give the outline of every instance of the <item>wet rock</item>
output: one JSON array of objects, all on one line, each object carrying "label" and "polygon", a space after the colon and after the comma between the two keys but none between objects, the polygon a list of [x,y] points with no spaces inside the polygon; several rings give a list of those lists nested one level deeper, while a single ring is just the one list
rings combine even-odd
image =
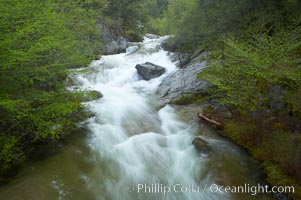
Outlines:
[{"label": "wet rock", "polygon": [[177,45],[175,43],[163,42],[161,45],[162,49],[165,51],[173,52],[177,52],[179,50]]},{"label": "wet rock", "polygon": [[176,62],[176,66],[179,67],[181,67],[181,63],[182,63],[187,60],[189,59],[191,54],[189,53],[184,53],[176,52],[172,54],[171,53],[170,58],[172,62]]},{"label": "wet rock", "polygon": [[126,52],[127,44],[127,42],[125,38],[121,37],[120,37],[116,40],[118,41],[113,40],[109,42],[105,45],[103,49],[103,53],[106,55],[111,55],[119,53]]},{"label": "wet rock", "polygon": [[107,25],[103,23],[104,24],[101,24],[102,39],[104,42],[106,44],[114,40],[114,36],[112,34],[110,30],[110,27]]},{"label": "wet rock", "polygon": [[145,37],[151,39],[156,39],[160,38],[160,36],[153,34],[146,34]]},{"label": "wet rock", "polygon": [[212,150],[210,146],[209,147],[209,143],[199,137],[196,137],[192,142],[192,143],[196,149],[197,150],[200,152],[204,153],[208,153]]},{"label": "wet rock", "polygon": [[159,77],[160,76],[165,72],[165,68],[162,67],[149,62],[147,62],[145,63],[136,65],[135,69],[136,68],[138,72],[138,75],[144,80],[148,80]]},{"label": "wet rock", "polygon": [[[111,55],[125,52],[128,44],[127,43],[127,39],[123,37],[119,37],[116,32],[112,31],[112,27],[111,29],[110,26],[105,24],[102,24],[102,39],[105,45],[102,48],[104,56],[105,55]],[[117,27],[117,32],[119,31],[120,27]]]},{"label": "wet rock", "polygon": [[202,62],[196,61],[198,62],[192,62],[187,65],[183,68],[182,68],[166,77],[159,86],[157,91],[156,93],[158,97],[162,99],[165,103],[169,103],[176,100],[180,99],[183,95],[188,94],[195,94],[203,91],[207,89],[212,86],[210,83],[202,79],[197,78],[197,74],[201,72],[207,65],[207,62]]},{"label": "wet rock", "polygon": [[135,46],[130,46],[126,48],[126,53],[128,53],[129,54],[134,52],[138,50],[139,48],[139,46],[137,45],[133,45]]},{"label": "wet rock", "polygon": [[125,38],[123,37],[119,37],[117,41],[117,45],[118,53],[122,53],[126,52],[127,44],[127,42]]},{"label": "wet rock", "polygon": [[104,46],[103,53],[106,55],[110,55],[117,54],[118,52],[118,47],[117,42],[113,40],[114,41],[112,41],[108,43]]}]

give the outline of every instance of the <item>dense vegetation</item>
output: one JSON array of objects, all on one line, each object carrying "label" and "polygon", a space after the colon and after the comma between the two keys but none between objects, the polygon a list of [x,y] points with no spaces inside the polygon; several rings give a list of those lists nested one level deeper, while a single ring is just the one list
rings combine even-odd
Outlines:
[{"label": "dense vegetation", "polygon": [[[160,33],[175,35],[173,42],[181,52],[191,52],[204,49],[211,53],[208,59],[210,65],[199,77],[207,80],[216,86],[210,90],[210,99],[227,107],[232,112],[233,118],[226,122],[224,133],[245,147],[258,159],[262,161],[262,165],[267,173],[269,183],[276,185],[291,185],[300,186],[301,182],[301,86],[301,18],[300,11],[301,2],[294,0],[266,0],[260,1],[252,0],[231,0],[227,1],[215,0],[211,1],[203,0],[175,0],[169,2],[167,11],[159,18],[154,19],[150,25],[152,29]],[[294,197],[300,198],[300,187]]]},{"label": "dense vegetation", "polygon": [[78,0],[74,1],[27,1],[12,0],[0,2],[1,11],[0,16],[0,71],[0,178],[9,170],[26,157],[26,152],[34,142],[45,141],[51,141],[63,137],[74,124],[81,118],[79,114],[83,109],[81,105],[74,96],[66,91],[64,83],[67,76],[67,68],[83,66],[90,62],[93,56],[100,54],[100,30],[96,25],[100,17],[100,11],[106,2],[93,0],[85,1]]},{"label": "dense vegetation", "polygon": [[109,0],[108,6],[104,11],[103,25],[105,25],[109,30],[111,35],[115,38],[122,36],[126,38],[131,41],[141,41],[143,36],[146,32],[146,25],[150,20],[150,19],[159,17],[167,5],[168,0],[149,0],[145,1],[141,0]]}]

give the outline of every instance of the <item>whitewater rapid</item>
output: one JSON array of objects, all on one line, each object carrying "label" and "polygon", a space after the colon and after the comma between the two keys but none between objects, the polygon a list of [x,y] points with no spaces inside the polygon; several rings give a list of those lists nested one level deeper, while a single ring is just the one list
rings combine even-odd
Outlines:
[{"label": "whitewater rapid", "polygon": [[[98,199],[202,199],[229,199],[229,194],[216,194],[205,191],[199,192],[181,192],[171,191],[164,194],[139,188],[143,184],[150,186],[157,184],[170,187],[179,184],[185,187],[193,185],[202,187],[209,183],[215,183],[210,178],[210,173],[202,175],[202,164],[209,158],[205,155],[199,155],[191,144],[194,135],[197,131],[195,127],[181,121],[175,113],[174,108],[168,105],[158,110],[158,100],[155,96],[155,92],[158,86],[167,75],[177,70],[176,65],[170,61],[169,53],[160,48],[160,43],[165,40],[167,36],[156,39],[145,39],[138,49],[134,52],[105,56],[91,64],[90,68],[93,68],[93,73],[77,76],[82,90],[98,90],[105,96],[101,99],[87,103],[89,109],[97,115],[88,121],[88,127],[92,134],[88,141],[89,145],[95,153],[95,163],[99,165],[100,174],[95,173],[97,177],[82,176],[95,193]],[[160,77],[149,81],[139,80],[135,65],[150,62],[162,66],[166,69],[166,73]]]}]

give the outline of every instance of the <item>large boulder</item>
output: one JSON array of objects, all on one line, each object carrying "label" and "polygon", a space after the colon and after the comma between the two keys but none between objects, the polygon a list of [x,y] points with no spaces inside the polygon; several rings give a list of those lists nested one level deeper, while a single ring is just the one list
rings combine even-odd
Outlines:
[{"label": "large boulder", "polygon": [[108,43],[104,46],[103,53],[106,55],[110,55],[117,54],[118,52],[118,47],[117,42],[113,40],[114,41],[112,41]]},{"label": "large boulder", "polygon": [[113,40],[109,42],[105,45],[103,49],[103,53],[106,55],[112,55],[114,54],[126,52],[127,44],[127,40],[125,38],[121,37],[120,37],[116,40],[118,41]]},{"label": "large boulder", "polygon": [[165,72],[165,68],[162,67],[149,62],[148,62],[141,64],[137,64],[135,68],[136,68],[139,76],[140,77],[144,80],[148,80],[159,77],[160,76]]},{"label": "large boulder", "polygon": [[207,89],[212,86],[210,83],[202,79],[197,78],[197,74],[201,72],[207,65],[207,62],[199,62],[200,57],[197,57],[194,61],[182,68],[171,74],[166,77],[159,86],[158,89],[156,93],[158,97],[162,99],[165,103],[169,103],[173,101],[177,100],[181,97],[186,94],[195,94],[203,91]]},{"label": "large boulder", "polygon": [[177,68],[178,67],[182,67],[181,65],[181,61],[183,62],[189,59],[191,55],[190,53],[186,53],[174,52],[176,53],[172,53],[168,54],[171,56],[169,56],[172,62],[176,63]]}]

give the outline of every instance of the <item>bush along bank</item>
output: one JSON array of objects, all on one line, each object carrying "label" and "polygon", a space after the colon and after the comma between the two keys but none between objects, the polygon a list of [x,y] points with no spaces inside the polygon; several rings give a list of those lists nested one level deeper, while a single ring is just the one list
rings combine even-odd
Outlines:
[{"label": "bush along bank", "polygon": [[68,68],[87,65],[95,55],[100,55],[101,35],[97,24],[101,16],[101,11],[105,1],[44,1],[26,2],[14,0],[13,1],[0,1],[1,12],[0,17],[1,28],[0,33],[0,50],[1,54],[0,63],[0,183],[9,181],[12,176],[16,174],[18,166],[33,152],[36,143],[42,143],[49,144],[67,136],[77,123],[88,116],[80,102],[79,96],[65,90],[65,81],[68,75]]},{"label": "bush along bank", "polygon": [[[233,37],[223,39],[219,45],[223,46],[222,50],[213,51],[210,62],[210,66],[197,76],[211,82],[215,86],[210,89],[211,98],[228,108],[232,114],[232,119],[225,120],[224,129],[224,133],[232,138],[234,141],[248,149],[255,158],[262,161],[262,166],[267,174],[267,180],[273,185],[292,185],[296,187],[296,193],[291,195],[298,200],[301,196],[300,186],[301,182],[301,111],[300,96],[301,92],[300,65],[299,59],[301,46],[300,39],[301,28],[296,26],[291,30],[288,28],[282,29],[271,37],[268,32],[255,36],[247,35],[248,37],[238,40]],[[294,32],[298,32],[297,36]],[[253,37],[257,37],[255,41]]]}]

